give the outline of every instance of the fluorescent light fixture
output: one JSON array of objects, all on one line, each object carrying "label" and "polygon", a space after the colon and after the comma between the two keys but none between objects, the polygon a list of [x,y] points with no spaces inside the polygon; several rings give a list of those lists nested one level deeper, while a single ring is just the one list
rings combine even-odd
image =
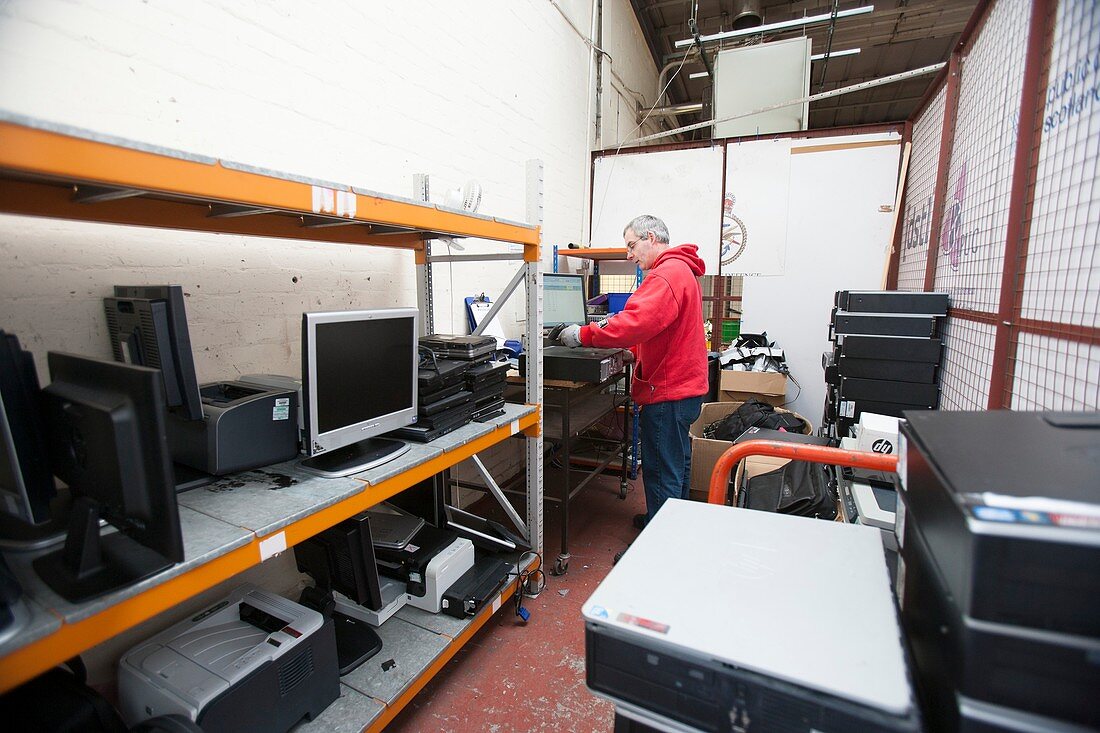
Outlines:
[{"label": "fluorescent light fixture", "polygon": [[[753,35],[830,21],[833,17],[832,12],[819,15],[801,18],[739,30],[735,30],[699,37],[700,43]],[[837,12],[835,17],[838,19],[870,13],[874,10],[874,5]],[[676,48],[682,48],[693,44],[695,40],[690,38],[677,41],[674,44]]]},{"label": "fluorescent light fixture", "polygon": [[[837,51],[833,51],[828,54],[829,58],[833,58],[858,54],[861,52],[861,48],[856,48],[852,49],[849,49]],[[820,54],[815,54],[810,57],[811,61],[815,61],[824,59],[826,55],[824,52]]]}]

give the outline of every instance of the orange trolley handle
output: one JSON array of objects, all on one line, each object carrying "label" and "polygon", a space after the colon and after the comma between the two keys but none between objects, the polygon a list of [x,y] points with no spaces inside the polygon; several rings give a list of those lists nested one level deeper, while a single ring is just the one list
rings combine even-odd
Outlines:
[{"label": "orange trolley handle", "polygon": [[708,503],[724,505],[731,471],[740,460],[750,455],[762,455],[811,462],[890,472],[897,471],[898,456],[813,445],[767,440],[751,440],[743,443],[734,444],[723,453],[713,469],[709,484]]}]

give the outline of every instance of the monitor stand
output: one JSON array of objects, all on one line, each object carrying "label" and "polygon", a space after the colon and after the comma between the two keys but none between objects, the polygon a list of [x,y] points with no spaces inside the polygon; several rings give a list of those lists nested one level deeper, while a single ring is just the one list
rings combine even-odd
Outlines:
[{"label": "monitor stand", "polygon": [[364,471],[396,458],[409,450],[410,445],[402,441],[386,438],[369,438],[301,461],[300,465],[303,470],[328,478],[334,478],[346,476]]},{"label": "monitor stand", "polygon": [[121,531],[101,536],[100,518],[101,506],[84,496],[74,501],[68,533],[64,547],[34,560],[33,567],[41,578],[59,595],[73,603],[89,600],[134,583],[171,567],[174,563],[155,551],[131,538]]},{"label": "monitor stand", "polygon": [[31,524],[8,514],[0,512],[0,550],[18,552],[26,552],[44,549],[65,541],[70,519],[72,500],[68,489],[61,488],[50,504],[50,517],[47,521],[37,524]]},{"label": "monitor stand", "polygon": [[335,610],[336,603],[332,591],[316,587],[312,588],[306,587],[300,596],[299,603],[320,613],[327,618],[331,617],[334,623],[339,676],[343,676],[354,670],[381,650],[383,643],[376,631],[364,620],[341,613]]}]

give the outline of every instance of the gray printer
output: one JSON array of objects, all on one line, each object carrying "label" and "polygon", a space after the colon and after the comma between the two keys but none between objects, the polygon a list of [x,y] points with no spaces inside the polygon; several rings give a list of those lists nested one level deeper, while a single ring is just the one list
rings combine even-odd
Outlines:
[{"label": "gray printer", "polygon": [[299,401],[297,391],[231,381],[202,384],[200,388],[203,415],[201,420],[189,420],[170,412],[166,435],[173,458],[178,462],[213,475],[223,475],[290,460],[298,455],[298,425]]},{"label": "gray printer", "polygon": [[158,715],[181,714],[196,722],[206,733],[286,731],[304,717],[312,720],[340,695],[333,623],[314,610],[251,585],[244,585],[216,604],[175,625],[128,651],[119,662],[119,709],[129,727]]}]

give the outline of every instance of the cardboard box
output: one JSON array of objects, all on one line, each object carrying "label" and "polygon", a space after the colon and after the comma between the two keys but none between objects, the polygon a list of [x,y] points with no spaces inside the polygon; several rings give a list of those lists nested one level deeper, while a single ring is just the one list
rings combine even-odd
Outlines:
[{"label": "cardboard box", "polygon": [[[689,428],[692,441],[692,451],[690,497],[694,500],[706,501],[712,472],[721,455],[731,446],[731,442],[702,438],[702,431],[707,425],[735,411],[743,402],[717,402],[703,404],[699,418]],[[787,460],[761,456],[754,456],[744,460],[742,464],[754,463],[755,468],[750,469],[746,464],[745,470],[751,470],[750,477],[786,464]],[[805,423],[804,433],[808,434],[812,432],[811,424],[802,416],[792,412]],[[790,413],[791,411],[776,407],[777,412]]]},{"label": "cardboard box", "polygon": [[742,403],[753,397],[776,406],[786,403],[787,375],[776,372],[750,372],[730,370],[721,370],[719,385],[719,401],[724,402],[733,402]]}]

